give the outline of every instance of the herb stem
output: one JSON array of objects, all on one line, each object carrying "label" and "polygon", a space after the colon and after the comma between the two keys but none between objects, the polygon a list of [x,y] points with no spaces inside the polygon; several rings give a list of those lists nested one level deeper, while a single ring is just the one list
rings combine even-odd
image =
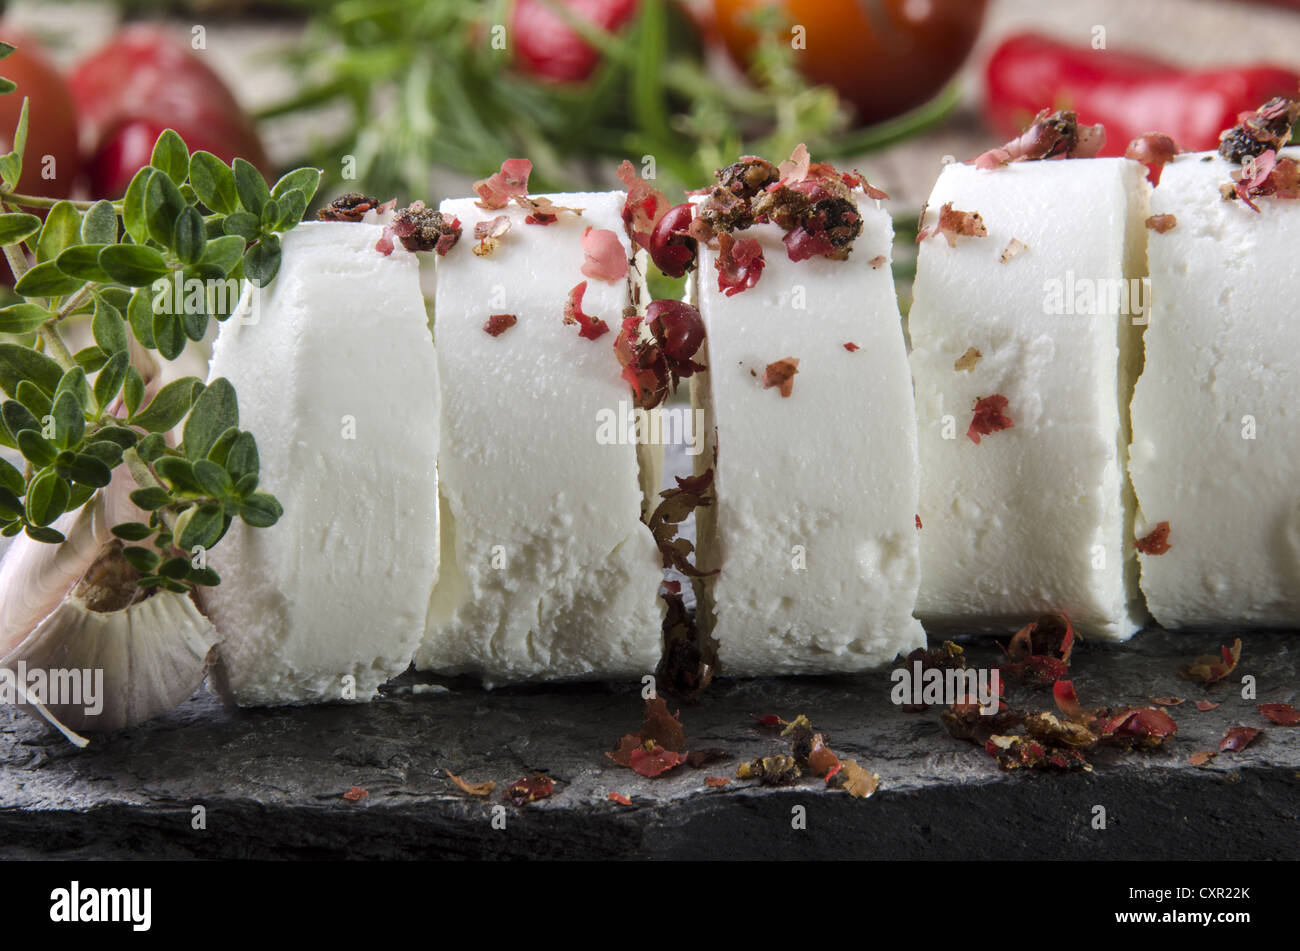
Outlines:
[{"label": "herb stem", "polygon": [[[126,450],[122,456],[132,478],[140,488],[158,488],[166,491],[166,487],[155,476],[149,464],[140,457],[136,448],[132,447]],[[165,507],[157,513],[169,532],[175,528],[176,514]]]},{"label": "herb stem", "polygon": [[78,365],[55,325],[55,320],[48,320],[37,328],[37,333],[45,345],[47,353],[66,370],[74,368]]},{"label": "herb stem", "polygon": [[[89,210],[96,202],[88,200],[54,199],[41,196],[34,196],[0,190],[0,201],[20,207],[48,209],[53,208],[55,204],[65,201],[77,209],[82,211]],[[112,203],[120,215],[123,202],[119,200]]]},{"label": "herb stem", "polygon": [[56,323],[62,320],[71,314],[87,300],[91,297],[94,288],[99,285],[87,284],[80,289],[60,307],[54,319]]},{"label": "herb stem", "polygon": [[30,267],[25,254],[19,244],[6,244],[3,248],[4,254],[16,283]]}]

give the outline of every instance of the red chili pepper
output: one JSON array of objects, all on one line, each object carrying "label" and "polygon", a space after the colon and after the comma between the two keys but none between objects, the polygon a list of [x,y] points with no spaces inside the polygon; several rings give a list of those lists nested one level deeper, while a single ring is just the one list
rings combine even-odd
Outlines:
[{"label": "red chili pepper", "polygon": [[1068,45],[1040,35],[1025,32],[1006,39],[991,56],[986,69],[986,116],[999,134],[1008,138],[1019,133],[1041,108],[1068,108],[1076,111],[1081,124],[1103,123],[1106,128],[1106,143],[1101,155],[1122,155],[1129,141],[1146,132],[1159,131],[1170,135],[1183,150],[1216,149],[1220,132],[1234,125],[1240,112],[1252,110],[1273,96],[1295,96],[1300,88],[1300,73],[1266,64],[1191,71],[1134,53]]}]

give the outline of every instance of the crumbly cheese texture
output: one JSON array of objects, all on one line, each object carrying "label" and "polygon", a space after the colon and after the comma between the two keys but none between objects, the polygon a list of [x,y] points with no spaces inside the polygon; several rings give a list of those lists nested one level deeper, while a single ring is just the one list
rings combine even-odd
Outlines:
[{"label": "crumbly cheese texture", "polygon": [[[757,285],[727,298],[717,287],[717,251],[701,246],[694,295],[707,329],[706,373],[692,377],[693,404],[704,411],[709,446],[696,462],[697,471],[713,466],[715,504],[697,510],[698,568],[720,572],[700,585],[700,621],[717,642],[722,671],[735,676],[850,671],[878,665],[925,642],[921,627],[912,614],[919,578],[916,521],[918,478],[913,400],[901,323],[889,262],[892,228],[888,214],[873,201],[858,202],[865,226],[847,261],[789,259],[776,224],[757,225],[737,235],[759,239],[766,263]],[[762,386],[766,365],[789,357],[799,361],[790,397]]]},{"label": "crumbly cheese texture", "polygon": [[[1083,635],[1125,640],[1144,624],[1131,531],[1133,502],[1124,477],[1129,399],[1141,352],[1143,247],[1149,190],[1142,165],[1122,159],[1019,162],[989,172],[958,163],[945,167],[929,199],[923,226],[934,227],[944,204],[982,217],[987,237],[957,236],[955,248],[939,233],[921,239],[910,326],[922,472],[920,502],[922,578],[917,614],[932,631],[1009,631],[1046,612],[1064,611]],[[978,445],[967,435],[978,399],[1003,395],[1012,426],[983,436]]]},{"label": "crumbly cheese texture", "polygon": [[[551,226],[526,224],[521,209],[483,210],[471,199],[444,201],[439,208],[463,222],[465,239],[438,263],[435,326],[443,391],[440,481],[443,517],[442,576],[430,602],[427,633],[416,659],[418,667],[443,673],[480,675],[488,685],[531,680],[639,677],[654,672],[661,646],[661,557],[642,516],[643,500],[636,442],[612,440],[601,422],[631,406],[631,395],[612,347],[623,315],[640,283],[637,271],[613,283],[583,275],[582,231],[588,227],[613,231],[633,258],[622,220],[623,192],[551,195],[555,204],[583,209],[580,218],[564,212]],[[569,290],[586,280],[582,310],[605,321],[610,331],[594,340],[580,338],[578,325],[563,323]],[[504,213],[512,226],[489,255],[474,255],[473,225]],[[486,332],[483,325],[494,314],[512,314],[517,322],[496,337]]]},{"label": "crumbly cheese texture", "polygon": [[240,705],[272,705],[373,698],[380,684],[407,669],[423,632],[428,600],[438,569],[437,455],[439,408],[436,358],[419,281],[417,257],[399,248],[386,258],[374,249],[383,228],[362,223],[304,223],[284,237],[282,267],[269,288],[248,290],[236,314],[223,324],[210,368],[210,378],[227,377],[239,393],[241,426],[258,436],[262,487],[276,494],[284,508],[284,517],[270,529],[250,529],[238,520],[208,558],[224,582],[202,592],[203,606],[223,637],[222,656],[229,686]]},{"label": "crumbly cheese texture", "polygon": [[1152,214],[1174,214],[1177,224],[1164,234],[1150,233],[1148,254],[1153,304],[1145,341],[1146,360],[1132,403],[1133,437],[1129,466],[1140,509],[1135,533],[1140,539],[1161,522],[1169,522],[1168,551],[1160,555],[1140,554],[1142,588],[1152,615],[1165,627],[1190,628],[1224,625],[1294,628],[1300,621],[1300,341],[1292,289],[1300,284],[1300,268],[1294,244],[1300,233],[1300,201],[1257,198],[1258,214],[1239,200],[1223,200],[1218,189],[1240,168],[1212,153],[1181,155],[1165,169],[1152,197]]}]

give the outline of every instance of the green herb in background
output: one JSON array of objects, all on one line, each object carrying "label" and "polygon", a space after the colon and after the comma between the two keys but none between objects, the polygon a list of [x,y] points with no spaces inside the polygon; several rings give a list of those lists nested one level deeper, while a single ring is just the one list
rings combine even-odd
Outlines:
[{"label": "green herb in background", "polygon": [[761,34],[750,82],[722,81],[708,70],[693,31],[676,5],[664,0],[642,0],[633,23],[614,34],[593,26],[552,0],[545,3],[602,54],[596,73],[580,84],[549,83],[526,75],[513,67],[513,37],[505,36],[507,49],[493,49],[493,37],[508,21],[508,0],[474,4],[453,0],[346,0],[309,6],[315,12],[304,43],[290,55],[303,83],[298,95],[261,113],[263,119],[343,102],[352,117],[304,158],[324,168],[331,186],[344,181],[343,155],[355,160],[345,185],[385,197],[425,195],[434,164],[480,178],[496,170],[504,158],[519,156],[532,160],[537,190],[572,190],[607,180],[611,164],[628,157],[654,156],[661,188],[698,187],[711,179],[712,171],[746,152],[784,159],[800,141],[821,157],[854,155],[895,142],[943,118],[957,102],[954,89],[912,114],[870,128],[850,130],[847,114],[831,88],[810,85],[797,71],[788,28],[774,8],[758,11]]}]

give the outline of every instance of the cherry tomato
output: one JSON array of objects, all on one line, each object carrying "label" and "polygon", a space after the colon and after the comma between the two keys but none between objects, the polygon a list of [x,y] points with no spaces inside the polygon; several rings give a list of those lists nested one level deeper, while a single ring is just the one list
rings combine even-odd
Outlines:
[{"label": "cherry tomato", "polygon": [[121,197],[137,170],[150,163],[154,143],[164,130],[171,128],[180,134],[191,151],[206,150],[229,164],[235,157],[247,158],[251,150],[232,148],[229,139],[221,138],[213,130],[203,127],[194,128],[181,123],[149,118],[128,117],[109,127],[101,137],[98,147],[85,164],[91,194],[98,197]]},{"label": "cherry tomato", "polygon": [[[557,15],[549,10],[540,0],[515,0],[511,8],[509,34],[513,38],[516,65],[532,75],[549,80],[579,82],[589,77],[599,61],[599,52],[589,45]],[[563,5],[582,19],[610,31],[616,31],[628,23],[637,12],[638,0],[561,0]]]},{"label": "cherry tomato", "polygon": [[61,199],[71,194],[80,171],[77,123],[73,98],[64,80],[40,46],[28,37],[0,25],[0,37],[18,49],[0,63],[0,75],[16,83],[17,90],[0,97],[0,146],[5,153],[12,148],[12,136],[18,120],[23,98],[29,98],[28,134],[21,179],[16,190],[20,193]]},{"label": "cherry tomato", "polygon": [[713,0],[716,26],[730,55],[743,68],[748,68],[750,52],[758,37],[748,18],[760,7],[780,6],[789,24],[803,27],[804,49],[797,49],[796,61],[802,73],[813,82],[828,84],[856,108],[858,121],[867,124],[893,117],[922,104],[938,93],[957,71],[973,45],[983,20],[988,0]]},{"label": "cherry tomato", "polygon": [[238,156],[246,159],[266,173],[272,170],[252,121],[242,110],[231,91],[200,55],[157,27],[142,25],[125,29],[77,65],[68,80],[80,114],[85,140],[94,144],[88,170],[94,194],[101,197],[120,197],[134,172],[149,161],[154,138],[144,147],[143,140],[152,132],[153,138],[165,128],[175,128],[192,150],[205,149],[228,161]]}]

